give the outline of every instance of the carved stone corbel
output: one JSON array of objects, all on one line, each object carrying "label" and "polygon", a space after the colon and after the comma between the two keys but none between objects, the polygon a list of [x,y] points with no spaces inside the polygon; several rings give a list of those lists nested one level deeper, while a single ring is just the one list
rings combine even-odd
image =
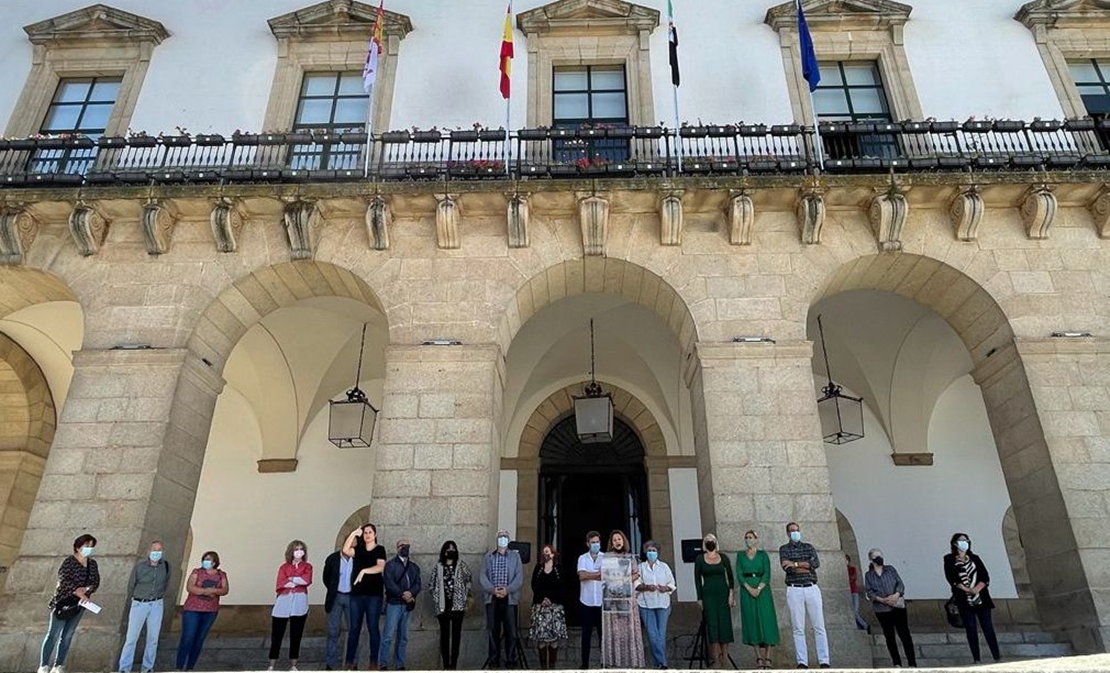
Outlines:
[{"label": "carved stone corbel", "polygon": [[320,218],[316,203],[312,201],[302,200],[291,201],[286,206],[282,217],[292,260],[310,259],[314,256],[316,245],[316,234],[320,224]]},{"label": "carved stone corbel", "polygon": [[608,199],[596,194],[579,194],[579,214],[583,243],[583,255],[588,256],[604,256],[606,251],[610,204]]},{"label": "carved stone corbel", "polygon": [[458,201],[458,196],[454,194],[436,194],[437,205],[436,214],[436,224],[437,244],[440,249],[456,249],[460,248],[459,223],[461,216],[461,211]]},{"label": "carved stone corbel", "polygon": [[950,202],[948,211],[957,239],[961,241],[977,241],[978,229],[985,211],[985,206],[982,196],[975,185],[960,190]]},{"label": "carved stone corbel", "polygon": [[1028,236],[1033,239],[1047,239],[1057,211],[1057,200],[1050,187],[1046,185],[1037,185],[1030,188],[1024,196],[1020,211],[1027,230]]},{"label": "carved stone corbel", "polygon": [[142,207],[141,224],[148,254],[153,255],[159,255],[166,254],[171,248],[173,236],[177,221],[176,216],[165,203],[151,200]]},{"label": "carved stone corbel", "polygon": [[1097,232],[1100,238],[1105,239],[1110,239],[1110,186],[1104,186],[1090,203],[1088,208],[1093,220]]},{"label": "carved stone corbel", "polygon": [[0,263],[17,265],[23,263],[26,255],[38,234],[39,224],[22,204],[10,204],[0,207]]},{"label": "carved stone corbel", "polygon": [[729,233],[730,245],[751,245],[755,215],[754,202],[745,190],[735,191],[731,192],[728,211]]},{"label": "carved stone corbel", "polygon": [[509,248],[526,248],[530,246],[530,206],[527,194],[515,193],[509,197],[507,212],[507,232]]},{"label": "carved stone corbel", "polygon": [[661,225],[660,237],[662,246],[681,246],[684,226],[684,216],[682,198],[683,192],[679,190],[671,190],[662,196],[659,201],[659,209]]},{"label": "carved stone corbel", "polygon": [[69,230],[80,255],[85,256],[91,256],[96,254],[105,241],[109,226],[109,222],[94,208],[86,204],[79,202],[72,211],[68,221]]},{"label": "carved stone corbel", "polygon": [[909,207],[908,202],[904,194],[894,186],[887,190],[874,196],[871,201],[868,213],[869,222],[878,242],[878,246],[881,251],[897,251],[902,249],[901,233],[908,215]]},{"label": "carved stone corbel", "polygon": [[242,217],[236,208],[235,202],[230,199],[222,198],[214,202],[210,220],[211,228],[218,252],[227,253],[236,252],[238,247],[238,237],[243,225]]},{"label": "carved stone corbel", "polygon": [[370,245],[375,250],[387,250],[390,245],[390,231],[393,221],[392,213],[389,201],[381,195],[375,195],[369,202],[365,218]]},{"label": "carved stone corbel", "polygon": [[796,208],[796,212],[800,227],[802,243],[808,245],[819,244],[821,240],[821,235],[826,216],[826,208],[823,195],[818,189],[807,189],[800,194]]}]

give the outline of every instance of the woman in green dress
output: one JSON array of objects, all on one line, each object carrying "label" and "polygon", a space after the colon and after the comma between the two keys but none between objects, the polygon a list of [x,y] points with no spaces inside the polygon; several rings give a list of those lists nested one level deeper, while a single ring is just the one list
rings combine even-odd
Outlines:
[{"label": "woman in green dress", "polygon": [[736,606],[734,580],[731,565],[727,556],[720,553],[716,536],[710,532],[703,539],[703,554],[696,559],[694,569],[696,591],[699,605],[702,610],[710,658],[709,667],[722,669],[728,666],[728,644],[734,640],[731,616],[731,609]]},{"label": "woman in green dress", "polygon": [[738,583],[745,590],[740,593],[740,612],[742,624],[742,642],[755,650],[757,668],[769,670],[772,666],[771,648],[779,643],[779,633],[774,603],[769,586],[771,579],[771,566],[768,554],[759,548],[758,536],[752,529],[744,534],[745,550],[737,553],[736,568]]}]

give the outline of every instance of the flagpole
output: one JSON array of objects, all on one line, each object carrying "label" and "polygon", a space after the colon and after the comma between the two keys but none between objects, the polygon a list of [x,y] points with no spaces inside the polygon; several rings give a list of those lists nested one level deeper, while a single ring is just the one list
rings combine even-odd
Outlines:
[{"label": "flagpole", "polygon": [[679,174],[682,172],[683,162],[683,151],[681,141],[680,129],[679,98],[679,86],[673,86],[674,107],[675,121],[675,139]]},{"label": "flagpole", "polygon": [[681,141],[681,120],[679,106],[679,71],[677,50],[678,46],[678,37],[674,14],[673,0],[668,0],[668,12],[669,32],[668,37],[671,67],[675,123],[675,142],[678,172],[682,173],[683,161],[683,151]]},{"label": "flagpole", "polygon": [[[511,130],[511,80],[510,82],[509,95],[506,99],[506,113],[505,136],[504,159],[506,175],[511,175],[510,160],[511,162],[511,142],[510,138]],[[509,0],[508,14],[511,18],[513,4],[511,0]],[[510,80],[511,78],[511,69],[510,71]]]},{"label": "flagpole", "polygon": [[819,129],[819,122],[814,98],[813,91],[809,89],[809,95],[814,125],[814,143],[815,157],[817,164],[816,168],[819,172],[823,170],[824,159],[823,144]]},{"label": "flagpole", "polygon": [[367,134],[366,149],[364,159],[364,179],[368,178],[369,172],[371,149],[373,138],[374,93],[374,86],[372,86],[368,98]]}]

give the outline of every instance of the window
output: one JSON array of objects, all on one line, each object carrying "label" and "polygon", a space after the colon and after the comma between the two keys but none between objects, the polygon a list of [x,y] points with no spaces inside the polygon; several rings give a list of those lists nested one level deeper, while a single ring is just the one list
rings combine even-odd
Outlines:
[{"label": "window", "polygon": [[[553,127],[566,129],[603,128],[629,125],[627,86],[624,65],[599,65],[576,67],[555,67],[553,73]],[[599,138],[589,140],[581,139],[553,141],[556,161],[571,162],[585,158],[589,160],[620,161],[628,160],[629,142],[625,140]]]},{"label": "window", "polygon": [[[1071,77],[1080,95],[1088,115],[1094,119],[1101,120],[1110,117],[1110,60],[1086,59],[1077,61],[1070,61],[1068,64]],[[1099,141],[1103,148],[1110,148],[1110,131],[1100,129],[1098,133]]]},{"label": "window", "polygon": [[[361,72],[306,73],[303,79],[293,129],[300,131],[339,133],[365,130],[368,114],[369,96],[364,90]],[[362,145],[332,144],[294,145],[289,158],[291,168],[310,169],[349,169],[357,167]]]},{"label": "window", "polygon": [[[878,122],[890,122],[891,118],[886,94],[877,64],[872,61],[837,61],[820,63],[821,80],[814,94],[815,113],[820,122],[837,121],[855,123]],[[826,154],[830,158],[849,158],[861,156],[890,158],[898,155],[898,148],[894,136],[887,134],[844,134],[826,133],[822,139]]]},{"label": "window", "polygon": [[[51,101],[39,132],[44,135],[56,136],[65,135],[83,135],[95,140],[104,134],[119,93],[122,81],[120,77],[68,78],[61,80]],[[86,173],[95,159],[96,148],[38,149],[30,159],[29,171],[36,173]]]}]

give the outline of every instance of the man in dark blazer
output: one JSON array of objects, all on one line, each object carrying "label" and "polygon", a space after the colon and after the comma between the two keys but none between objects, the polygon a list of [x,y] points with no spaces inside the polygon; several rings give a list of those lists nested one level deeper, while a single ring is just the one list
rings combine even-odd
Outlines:
[{"label": "man in dark blazer", "polygon": [[327,630],[326,647],[326,670],[335,670],[339,669],[338,652],[338,645],[341,626],[341,620],[345,620],[349,631],[350,623],[348,615],[351,586],[353,561],[337,550],[328,556],[324,561],[323,579],[326,590],[325,605]]}]

